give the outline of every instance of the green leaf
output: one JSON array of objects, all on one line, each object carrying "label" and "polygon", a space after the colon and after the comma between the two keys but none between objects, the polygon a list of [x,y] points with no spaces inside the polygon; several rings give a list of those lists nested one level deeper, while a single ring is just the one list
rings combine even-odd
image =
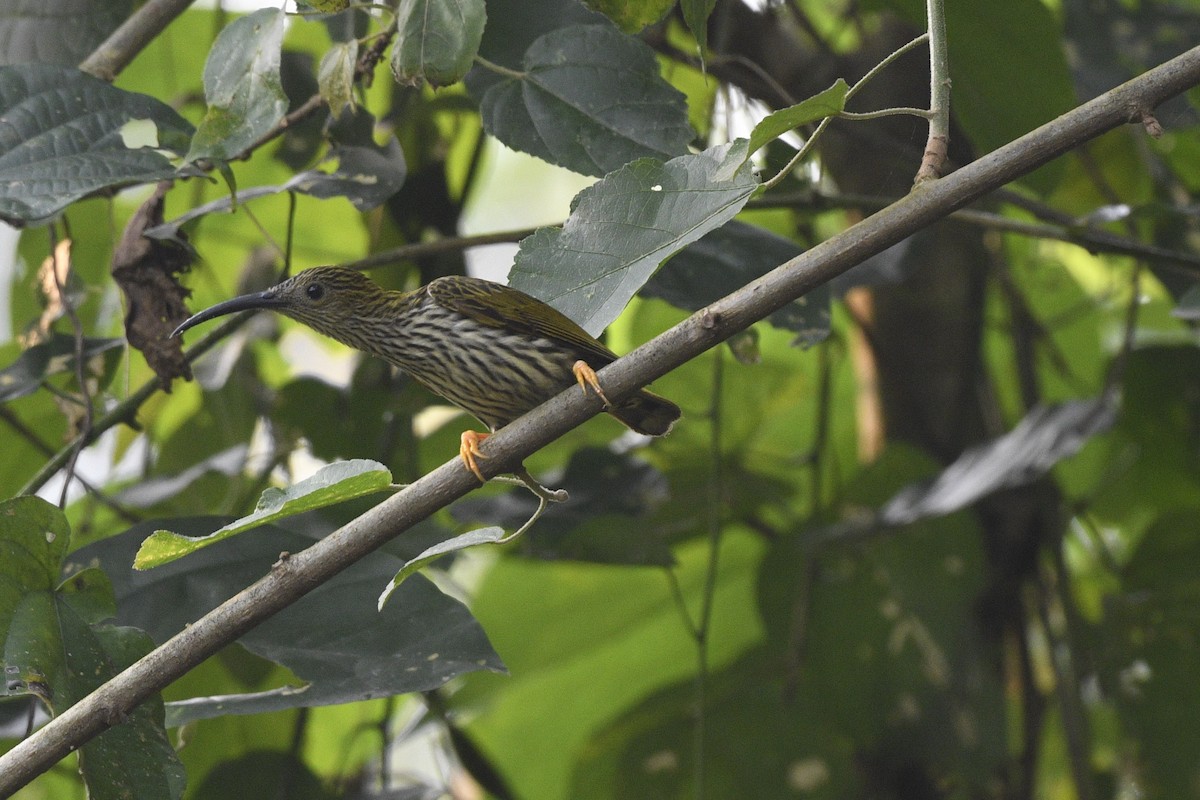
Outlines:
[{"label": "green leaf", "polygon": [[695,38],[701,59],[704,60],[707,49],[707,39],[708,19],[716,5],[716,0],[680,0],[680,7],[685,23]]},{"label": "green leaf", "polygon": [[[131,797],[152,799],[175,800],[182,797],[186,784],[186,774],[164,725],[165,709],[161,696],[156,695],[133,710],[124,723],[104,732],[83,746],[80,751],[80,769],[88,789],[88,797],[98,800],[127,800]],[[112,666],[113,674],[129,667],[153,649],[153,643],[143,631],[135,628],[105,625],[94,627],[96,639]]]},{"label": "green leaf", "polygon": [[418,85],[423,81],[437,87],[453,84],[462,79],[471,68],[480,45],[486,20],[486,10],[483,0],[401,0],[397,13],[398,31],[392,54],[391,67],[396,80],[401,84]]},{"label": "green leaf", "polygon": [[[420,575],[403,582],[381,613],[374,602],[379,592],[408,559],[379,550],[362,559],[239,639],[239,644],[258,656],[286,666],[303,685],[255,686],[250,694],[230,695],[231,689],[211,688],[212,694],[170,704],[168,712],[171,725],[228,714],[248,714],[288,708],[321,706],[432,689],[461,674],[476,670],[503,671],[503,665],[481,628],[461,602],[444,594]],[[138,547],[156,523],[146,523],[72,553],[71,563],[98,564],[112,573],[120,623],[144,628],[156,641],[164,641],[268,572],[283,552],[299,552],[327,533],[333,523],[323,523],[317,514],[287,519],[288,530],[269,523],[254,535],[226,540],[193,556],[145,573],[127,569]],[[171,520],[171,527],[191,533],[213,529],[214,517]],[[411,532],[423,541],[405,552],[415,553],[430,541],[423,533]],[[396,544],[409,545],[407,533]]]},{"label": "green leaf", "polygon": [[[768,631],[765,643],[794,698],[792,707],[776,712],[811,721],[831,733],[814,755],[836,765],[847,748],[859,753],[872,748],[921,765],[935,783],[954,779],[969,793],[981,791],[1009,759],[1005,738],[1005,687],[994,665],[993,640],[981,626],[980,604],[991,578],[980,526],[972,514],[960,514],[920,520],[892,536],[844,546],[813,548],[804,534],[777,538],[764,560],[756,582],[762,619]],[[932,473],[938,466],[913,448],[890,446],[882,457],[841,490],[845,508],[876,507],[903,487]]]},{"label": "green leaf", "polygon": [[1121,589],[1105,597],[1103,621],[1095,633],[1099,659],[1098,670],[1106,693],[1117,709],[1124,735],[1138,745],[1135,764],[1152,796],[1187,797],[1200,778],[1200,769],[1192,756],[1200,747],[1200,730],[1186,723],[1200,707],[1200,686],[1194,678],[1200,667],[1200,652],[1194,640],[1200,617],[1200,526],[1195,509],[1166,514],[1149,527],[1121,574]]},{"label": "green leaf", "polygon": [[62,559],[68,550],[70,533],[67,521],[59,509],[38,497],[24,496],[0,502],[0,592],[0,630],[7,631],[12,616],[22,597],[29,592],[52,589],[57,580]]},{"label": "green leaf", "polygon": [[405,579],[414,574],[430,563],[445,555],[481,544],[495,544],[504,541],[506,533],[504,528],[493,526],[470,531],[439,543],[426,549],[403,565],[378,598],[377,607],[382,611],[389,598]]},{"label": "green leaf", "polygon": [[280,55],[282,39],[286,28],[286,13],[277,9],[262,9],[234,21],[220,33],[204,66],[204,88],[208,109],[197,130],[185,160],[191,162],[204,159],[225,161],[239,155],[275,127],[285,114],[288,103],[280,81]]},{"label": "green leaf", "polygon": [[[659,298],[687,311],[696,311],[743,286],[800,254],[801,248],[794,242],[761,229],[735,220],[709,233],[671,258],[642,288],[641,296]],[[797,334],[795,342],[806,347],[816,344],[828,337],[831,323],[830,288],[825,284],[768,316],[767,321],[774,326]]]},{"label": "green leaf", "polygon": [[[75,340],[73,336],[55,333],[48,341],[25,350],[13,363],[0,371],[0,402],[6,402],[35,392],[49,376],[75,370]],[[85,361],[102,354],[124,346],[124,339],[93,338],[83,340],[83,353]]]},{"label": "green leaf", "polygon": [[[544,798],[569,797],[570,770],[594,731],[659,688],[696,675],[696,644],[682,620],[661,569],[621,569],[603,565],[502,558],[487,572],[473,600],[473,610],[507,661],[512,676],[499,681],[488,675],[472,675],[450,699],[453,710],[471,710],[467,731],[486,753],[503,765],[517,797]],[[761,640],[763,634],[754,602],[753,578],[764,550],[761,540],[750,534],[731,531],[720,540],[719,571],[711,594],[714,612],[708,632],[708,668],[716,672]],[[687,605],[698,609],[706,579],[709,555],[707,542],[692,542],[676,549],[675,577]]]},{"label": "green leaf", "polygon": [[[778,658],[758,647],[725,669],[709,674],[704,693],[705,738],[704,763],[700,766],[705,796],[725,798],[802,798],[810,800],[869,796],[862,784],[863,772],[841,734],[825,720],[814,718],[806,705],[784,701],[791,689],[782,681]],[[568,795],[573,800],[602,800],[615,797],[688,798],[698,794],[695,738],[697,695],[695,679],[686,679],[655,693],[593,735],[581,749]]]},{"label": "green leaf", "polygon": [[164,104],[148,96],[126,92],[75,69],[27,64],[0,68],[0,115],[6,122],[0,130],[0,218],[16,225],[48,219],[76,200],[102,190],[173,177],[175,169],[160,147],[181,151],[192,129],[189,123]]},{"label": "green leaf", "polygon": [[85,59],[128,15],[132,4],[131,0],[110,0],[98,3],[91,0],[26,0],[0,4],[0,40],[3,44],[0,60],[6,64],[37,63],[75,66]]},{"label": "green leaf", "polygon": [[[628,34],[638,33],[648,26],[662,20],[675,4],[675,0],[581,0],[585,5],[603,14],[610,19],[624,32]],[[708,0],[711,9],[716,0]]]},{"label": "green leaf", "polygon": [[750,137],[749,152],[753,154],[766,144],[784,134],[797,128],[843,112],[849,85],[840,77],[831,87],[799,103],[776,111],[763,118],[754,128]]},{"label": "green leaf", "polygon": [[759,184],[747,159],[745,139],[690,155],[682,156],[664,163],[645,158],[613,172],[578,195],[566,224],[560,229],[541,229],[522,242],[509,278],[510,284],[551,304],[595,336],[611,323],[665,259],[736,216]]},{"label": "green leaf", "polygon": [[320,93],[329,105],[331,115],[336,119],[346,107],[354,108],[354,76],[358,53],[358,42],[354,39],[344,42],[334,43],[322,58],[318,70],[318,81]]},{"label": "green leaf", "polygon": [[143,570],[160,566],[218,542],[269,522],[389,489],[392,485],[390,472],[382,464],[367,460],[350,460],[325,466],[312,476],[285,489],[269,488],[264,491],[253,513],[223,527],[207,536],[192,538],[164,530],[156,531],[144,541],[134,560],[135,569]]},{"label": "green leaf", "polygon": [[606,25],[575,25],[547,33],[532,44],[523,57],[523,75],[519,78],[508,77],[484,91],[480,108],[485,129],[509,147],[586,175],[603,175],[641,157],[668,158],[682,154],[693,137],[683,96],[660,77],[656,58],[648,46]]},{"label": "green leaf", "polygon": [[[55,586],[69,542],[70,529],[61,511],[38,497],[22,497],[0,503],[0,658],[6,673],[0,696],[35,694],[56,716],[151,650],[152,643],[142,631],[99,623],[113,615],[115,604],[108,578],[98,569],[84,569]],[[80,750],[80,766],[90,797],[116,800],[129,797],[174,800],[182,796],[185,780],[182,766],[165,733],[162,701],[157,696],[136,708],[127,719],[85,744]]]}]

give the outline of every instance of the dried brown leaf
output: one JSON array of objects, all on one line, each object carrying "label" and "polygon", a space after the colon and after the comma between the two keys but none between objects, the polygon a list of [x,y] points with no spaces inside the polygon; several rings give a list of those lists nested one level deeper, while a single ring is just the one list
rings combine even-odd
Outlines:
[{"label": "dried brown leaf", "polygon": [[[126,335],[130,345],[141,351],[168,391],[170,383],[176,376],[191,380],[191,370],[183,355],[181,341],[171,337],[171,332],[190,315],[184,301],[191,293],[177,281],[176,275],[187,270],[192,260],[190,250],[181,242],[147,238],[143,231],[163,223],[164,196],[169,184],[161,183],[153,194],[131,218],[114,253],[111,271],[126,298]],[[179,238],[187,239],[181,231]]]}]

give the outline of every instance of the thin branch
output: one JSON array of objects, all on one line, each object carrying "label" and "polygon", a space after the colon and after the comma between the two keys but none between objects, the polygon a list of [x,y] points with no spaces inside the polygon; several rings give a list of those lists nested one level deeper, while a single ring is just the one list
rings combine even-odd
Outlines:
[{"label": "thin branch", "polygon": [[404,245],[354,261],[341,264],[344,268],[363,271],[396,264],[404,261],[447,253],[454,253],[476,247],[502,243],[515,243],[535,233],[537,228],[522,229],[469,236],[456,237]]},{"label": "thin branch", "polygon": [[929,134],[921,163],[914,180],[914,184],[921,184],[941,177],[947,160],[950,128],[950,83],[944,0],[927,0],[927,19],[929,38],[930,76],[930,103]]},{"label": "thin branch", "polygon": [[178,16],[192,4],[193,0],[148,0],[120,26],[79,65],[79,69],[111,83],[125,67]]},{"label": "thin branch", "polygon": [[57,236],[57,225],[49,225],[52,266],[51,272],[62,307],[72,326],[74,351],[74,371],[83,410],[83,422],[77,444],[72,450],[67,463],[65,476],[58,504],[60,508],[65,508],[71,484],[75,476],[76,465],[83,448],[83,437],[92,429],[94,422],[93,400],[88,388],[87,366],[84,356],[84,328],[67,290],[66,278],[71,268],[70,236],[63,243],[62,254],[66,261],[66,269],[60,272],[58,262],[60,255],[60,242]]},{"label": "thin branch", "polygon": [[[124,423],[136,428],[136,412],[157,391],[168,388],[168,384],[156,376],[116,405],[89,429],[83,432],[56,453],[42,467],[26,484],[18,494],[23,495],[35,494],[61,469],[68,463],[73,450],[85,448],[95,442],[103,433],[119,424]],[[198,357],[212,348],[231,332],[241,326],[254,312],[249,312],[235,316],[199,340],[184,356],[188,364],[193,363]]]},{"label": "thin branch", "polygon": [[[1200,47],[1196,47],[937,181],[825,241],[702,310],[600,371],[599,376],[610,398],[620,398],[690,360],[822,284],[992,190],[1027,173],[1088,140],[1143,115],[1163,101],[1200,83]],[[478,487],[478,481],[456,457],[300,553],[282,557],[263,578],[202,617],[0,756],[0,797],[10,795],[102,731],[120,722],[133,708],[238,637],[425,518]],[[509,473],[527,457],[602,410],[599,398],[581,395],[573,386],[494,434],[486,442],[485,474]]]},{"label": "thin branch", "polygon": [[[1033,222],[1017,219],[993,212],[975,209],[959,209],[945,218],[1005,233],[1013,233],[1029,237],[1066,242],[1083,248],[1089,252],[1132,256],[1153,261],[1192,277],[1200,277],[1200,255],[1141,242],[1133,238],[1093,227],[1079,225],[1075,218],[1047,206],[1022,203],[1018,206],[1052,222]],[[792,208],[851,208],[871,211],[881,209],[892,203],[896,199],[872,195],[803,191],[768,195],[752,199],[747,205],[747,209]],[[1011,203],[1015,193],[999,191],[988,197]]]}]

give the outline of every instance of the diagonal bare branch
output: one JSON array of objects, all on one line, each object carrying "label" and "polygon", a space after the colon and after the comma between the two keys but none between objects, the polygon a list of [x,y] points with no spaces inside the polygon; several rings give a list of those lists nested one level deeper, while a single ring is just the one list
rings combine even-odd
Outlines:
[{"label": "diagonal bare branch", "polygon": [[[599,372],[608,393],[619,397],[678,367],[807,292],[986,193],[1042,165],[1082,143],[1127,122],[1138,122],[1161,102],[1200,83],[1200,50],[1199,46],[1051,122],[942,179],[925,183],[906,197],[695,314]],[[130,710],[230,642],[419,521],[475,488],[479,482],[453,459],[301,553],[283,556],[267,576],[209,613],[69,709],[0,758],[0,796],[8,796],[103,730],[120,722]],[[491,474],[516,469],[523,459],[600,411],[600,400],[569,389],[490,437],[485,471]]]}]

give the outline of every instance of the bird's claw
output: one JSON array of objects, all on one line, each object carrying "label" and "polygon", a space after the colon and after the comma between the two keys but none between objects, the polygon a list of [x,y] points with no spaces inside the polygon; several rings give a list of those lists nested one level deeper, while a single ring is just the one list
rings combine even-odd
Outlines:
[{"label": "bird's claw", "polygon": [[581,388],[586,396],[589,386],[603,402],[605,408],[611,408],[612,406],[600,385],[596,372],[583,360],[577,360],[573,365],[572,370]]},{"label": "bird's claw", "polygon": [[477,463],[477,458],[487,458],[478,445],[491,434],[469,430],[462,433],[460,439],[460,457],[465,467],[479,479],[481,483],[486,483],[486,479],[483,475]]}]

